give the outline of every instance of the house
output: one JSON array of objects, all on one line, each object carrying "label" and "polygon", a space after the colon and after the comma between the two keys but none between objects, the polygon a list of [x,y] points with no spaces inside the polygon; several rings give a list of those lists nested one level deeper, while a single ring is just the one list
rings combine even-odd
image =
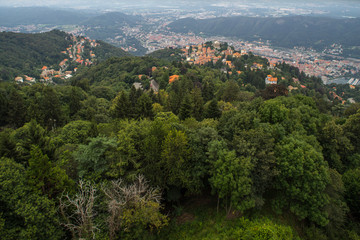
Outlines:
[{"label": "house", "polygon": [[35,78],[27,76],[28,75],[24,75],[25,76],[25,80],[28,82],[33,83],[37,82],[35,80]]},{"label": "house", "polygon": [[233,58],[234,57],[238,58],[241,57],[241,54],[237,52],[233,54]]},{"label": "house", "polygon": [[271,75],[268,75],[265,80],[265,84],[277,84],[277,78],[275,78]]},{"label": "house", "polygon": [[213,43],[213,47],[217,49],[220,49],[221,45],[219,41],[216,41]]},{"label": "house", "polygon": [[23,78],[21,77],[15,77],[15,82],[19,83],[23,83]]},{"label": "house", "polygon": [[150,87],[156,94],[159,90],[159,85],[155,80],[151,80],[150,83]]},{"label": "house", "polygon": [[292,90],[298,90],[298,87],[294,87],[290,85],[289,84],[288,89],[291,93]]},{"label": "house", "polygon": [[133,83],[133,85],[137,91],[139,89],[143,90],[143,87],[141,83],[137,82]]},{"label": "house", "polygon": [[169,77],[169,83],[171,83],[177,80],[179,80],[179,75],[173,75]]}]

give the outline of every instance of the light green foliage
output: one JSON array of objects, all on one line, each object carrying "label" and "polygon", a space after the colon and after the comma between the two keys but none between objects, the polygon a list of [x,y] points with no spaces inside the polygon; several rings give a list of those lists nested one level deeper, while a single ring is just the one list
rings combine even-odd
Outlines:
[{"label": "light green foliage", "polygon": [[189,168],[189,161],[190,153],[188,143],[188,138],[184,132],[176,130],[170,130],[165,138],[162,146],[161,161],[161,165],[163,169],[164,175],[164,181],[169,185],[191,188],[192,183],[188,172]]},{"label": "light green foliage", "polygon": [[277,144],[275,151],[277,159],[277,169],[279,173],[276,177],[274,187],[278,190],[273,205],[274,209],[279,212],[284,208],[289,210],[299,218],[300,220],[306,218],[320,225],[325,226],[328,222],[328,216],[323,210],[328,202],[328,196],[325,192],[325,188],[329,182],[329,176],[328,167],[321,154],[314,146],[306,142],[306,138],[297,135],[287,137]]},{"label": "light green foliage", "polygon": [[140,168],[140,162],[144,155],[143,154],[142,149],[144,140],[147,136],[147,132],[151,122],[145,119],[143,120],[124,120],[119,122],[120,129],[117,136],[118,141],[117,152],[119,157],[111,166],[111,176],[115,178],[124,177],[125,175],[130,176],[134,176]]},{"label": "light green foliage", "polygon": [[237,157],[235,151],[231,151],[227,150],[225,144],[219,141],[214,141],[210,143],[209,149],[210,175],[209,181],[212,187],[213,191],[217,193],[219,198],[225,201],[227,211],[230,212],[233,208],[237,210],[244,211],[253,207],[254,207],[255,203],[251,196],[252,181],[250,177],[250,173],[253,167],[250,157]]},{"label": "light green foliage", "polygon": [[75,121],[73,121],[64,126],[63,128],[60,136],[62,140],[66,143],[72,143],[74,144],[85,143],[88,137],[95,137],[96,132],[96,128],[95,130],[94,127],[91,122],[87,121],[79,120]]},{"label": "light green foliage", "polygon": [[220,240],[218,239],[231,240],[237,239],[246,240],[300,240],[295,230],[290,227],[267,218],[262,218],[250,219],[243,217],[232,220],[226,220],[223,215],[206,213],[208,210],[200,209],[207,214],[204,215],[196,214],[195,220],[181,224],[175,225],[176,224],[170,225],[169,229],[165,228],[159,239],[190,240],[194,239],[211,240]]},{"label": "light green foliage", "polygon": [[259,113],[263,122],[266,122],[274,124],[275,123],[280,123],[284,121],[288,118],[289,111],[285,106],[285,105],[280,102],[276,99],[272,99],[263,103],[263,104],[260,108]]}]

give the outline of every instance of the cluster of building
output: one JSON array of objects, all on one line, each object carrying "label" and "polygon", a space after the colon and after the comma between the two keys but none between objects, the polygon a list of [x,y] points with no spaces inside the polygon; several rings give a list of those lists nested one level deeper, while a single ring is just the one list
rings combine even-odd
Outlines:
[{"label": "cluster of building", "polygon": [[351,89],[355,89],[356,87],[354,86],[359,85],[360,85],[360,79],[351,78],[347,83]]},{"label": "cluster of building", "polygon": [[233,48],[229,47],[225,50],[221,50],[221,44],[219,41],[215,41],[211,46],[207,44],[202,43],[197,45],[191,45],[193,46],[188,45],[182,49],[184,57],[185,57],[187,62],[191,64],[199,65],[203,65],[209,62],[216,64],[219,60],[221,61],[230,68],[234,68],[233,63],[226,60],[229,55],[235,58],[241,57],[241,56],[246,54],[246,51],[242,50],[239,52],[234,51]]},{"label": "cluster of building", "polygon": [[[100,45],[100,44],[95,41],[90,39],[86,37],[77,37],[72,35],[73,44],[69,46],[66,50],[60,53],[66,54],[68,58],[64,58],[59,64],[59,70],[56,70],[47,66],[42,66],[39,82],[43,82],[52,83],[53,78],[68,79],[72,77],[74,72],[76,72],[78,68],[76,67],[72,70],[68,70],[70,62],[74,62],[80,65],[90,66],[94,63],[93,61],[96,56],[92,50]],[[15,82],[20,83],[27,83],[31,84],[36,82],[35,78],[24,75],[24,77],[18,75],[15,79]],[[91,49],[89,53],[91,60],[83,58],[85,46],[88,43]]]}]

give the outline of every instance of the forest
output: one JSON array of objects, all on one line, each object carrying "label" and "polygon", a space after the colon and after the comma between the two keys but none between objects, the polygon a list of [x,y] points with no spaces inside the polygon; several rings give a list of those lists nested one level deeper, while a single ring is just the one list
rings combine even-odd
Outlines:
[{"label": "forest", "polygon": [[[360,229],[360,105],[330,101],[321,79],[305,75],[296,68],[282,63],[271,69],[267,60],[250,54],[232,60],[235,68],[231,72],[219,63],[198,66],[176,61],[170,62],[150,57],[133,57],[111,58],[94,66],[80,69],[74,78],[62,84],[46,85],[42,84],[26,85],[0,82],[0,156],[0,233],[3,239],[271,239],[359,239]],[[279,79],[278,85],[265,86],[264,78],[270,74]],[[253,62],[265,65],[262,69],[252,69]],[[168,79],[177,74],[178,79],[170,83]],[[154,81],[160,86],[154,90]],[[288,85],[295,86],[291,92]]]}]

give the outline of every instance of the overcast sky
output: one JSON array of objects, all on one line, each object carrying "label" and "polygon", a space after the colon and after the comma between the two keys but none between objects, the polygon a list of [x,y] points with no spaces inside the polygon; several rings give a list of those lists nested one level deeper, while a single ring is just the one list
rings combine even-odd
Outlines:
[{"label": "overcast sky", "polygon": [[116,7],[129,6],[148,6],[153,5],[157,6],[164,5],[169,5],[173,4],[178,6],[182,4],[186,5],[195,2],[209,5],[212,4],[225,2],[233,4],[235,3],[239,4],[244,3],[244,4],[249,3],[253,4],[259,2],[272,4],[279,3],[285,6],[290,5],[302,5],[305,3],[315,5],[326,5],[339,3],[348,5],[359,6],[360,4],[360,0],[231,0],[233,1],[225,0],[135,0],[137,1],[129,0],[0,0],[0,6],[15,6],[19,7],[26,6],[54,6],[68,8],[73,8],[81,6],[85,8],[88,7],[105,7],[107,8],[112,6]]}]

